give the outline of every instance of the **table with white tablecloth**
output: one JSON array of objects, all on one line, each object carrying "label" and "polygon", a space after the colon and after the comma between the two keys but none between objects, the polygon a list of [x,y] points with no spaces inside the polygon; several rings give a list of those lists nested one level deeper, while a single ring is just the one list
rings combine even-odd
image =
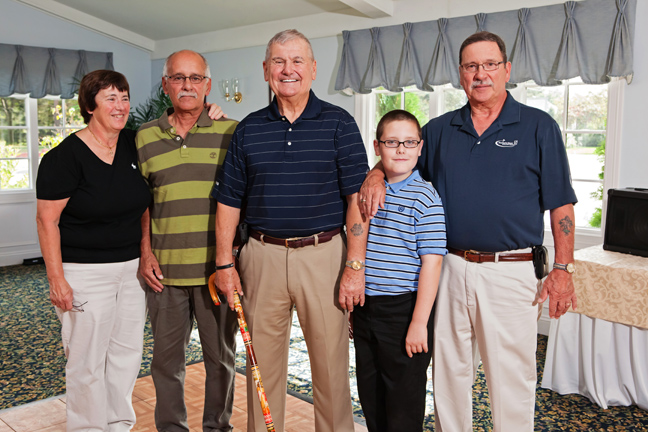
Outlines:
[{"label": "table with white tablecloth", "polygon": [[558,320],[552,320],[549,335],[542,387],[564,394],[581,394],[602,407],[636,405],[648,411],[648,258],[607,251],[601,245],[575,251],[575,265],[574,284],[578,298],[576,311],[570,311]]}]

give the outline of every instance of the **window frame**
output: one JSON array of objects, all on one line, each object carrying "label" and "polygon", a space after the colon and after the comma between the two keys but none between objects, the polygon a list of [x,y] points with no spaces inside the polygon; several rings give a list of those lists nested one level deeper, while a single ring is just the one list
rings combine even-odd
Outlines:
[{"label": "window frame", "polygon": [[[22,189],[0,189],[0,204],[27,202],[36,198],[35,184],[40,160],[39,149],[40,145],[39,134],[40,130],[60,130],[64,138],[80,129],[78,126],[85,127],[85,125],[66,125],[67,110],[66,101],[77,99],[63,99],[58,96],[47,96],[40,99],[32,98],[25,94],[13,94],[7,97],[23,100],[25,104],[25,126],[1,127],[1,129],[27,129],[26,135],[28,152],[28,177],[30,187]],[[42,99],[60,101],[62,102],[62,117],[61,122],[62,126],[40,126],[38,123],[38,101]]]}]

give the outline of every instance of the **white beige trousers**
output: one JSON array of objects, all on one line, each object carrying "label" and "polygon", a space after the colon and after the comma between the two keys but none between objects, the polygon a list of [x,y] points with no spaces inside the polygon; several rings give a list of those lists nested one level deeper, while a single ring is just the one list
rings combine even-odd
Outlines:
[{"label": "white beige trousers", "polygon": [[494,432],[532,432],[534,423],[536,372],[536,350],[538,306],[534,304],[538,286],[531,262],[471,263],[449,253],[444,260],[436,304],[434,335],[433,374],[436,432],[472,432],[472,387],[480,355],[483,362],[491,405]]},{"label": "white beige trousers", "polygon": [[139,258],[128,262],[100,264],[63,263],[64,275],[74,292],[74,305],[82,305],[83,312],[56,310],[62,326],[61,332],[65,354],[67,358],[66,377],[67,431],[105,431],[118,432],[130,430],[137,420],[131,402],[133,388],[139,372],[141,360],[146,309],[145,292],[137,277]]}]

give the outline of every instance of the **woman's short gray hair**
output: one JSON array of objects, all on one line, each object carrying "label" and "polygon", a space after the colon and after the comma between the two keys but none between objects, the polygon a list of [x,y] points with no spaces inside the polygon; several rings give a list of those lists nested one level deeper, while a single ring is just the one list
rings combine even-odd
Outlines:
[{"label": "woman's short gray hair", "polygon": [[309,40],[302,33],[295,29],[290,29],[279,32],[267,43],[265,61],[267,62],[270,60],[271,48],[273,44],[278,44],[282,45],[289,41],[297,39],[301,39],[307,43],[310,54],[310,59],[314,61],[314,56],[311,44]]}]

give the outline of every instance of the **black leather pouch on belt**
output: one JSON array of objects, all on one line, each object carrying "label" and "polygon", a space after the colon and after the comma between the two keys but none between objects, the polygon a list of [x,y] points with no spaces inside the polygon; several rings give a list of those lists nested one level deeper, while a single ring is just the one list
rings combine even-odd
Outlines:
[{"label": "black leather pouch on belt", "polygon": [[241,247],[247,243],[249,239],[249,228],[247,223],[243,222],[238,225],[237,229],[238,239],[238,244]]},{"label": "black leather pouch on belt", "polygon": [[533,256],[533,261],[536,278],[539,280],[547,276],[549,272],[548,257],[548,253],[546,247],[541,245],[539,246],[533,246],[532,250]]}]

